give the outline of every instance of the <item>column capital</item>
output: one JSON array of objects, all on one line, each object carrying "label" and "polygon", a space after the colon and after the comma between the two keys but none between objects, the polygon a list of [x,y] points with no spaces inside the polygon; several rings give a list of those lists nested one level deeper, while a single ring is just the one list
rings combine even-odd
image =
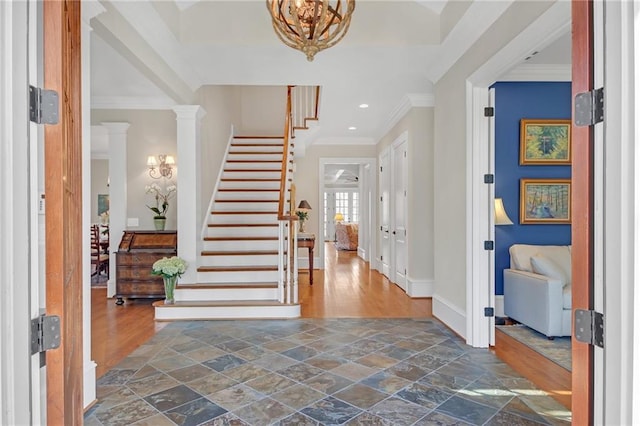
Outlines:
[{"label": "column capital", "polygon": [[103,122],[100,124],[107,129],[109,135],[126,135],[127,131],[130,126],[130,123],[122,122]]},{"label": "column capital", "polygon": [[207,112],[199,105],[177,105],[172,108],[176,114],[176,120],[194,119],[201,120]]}]

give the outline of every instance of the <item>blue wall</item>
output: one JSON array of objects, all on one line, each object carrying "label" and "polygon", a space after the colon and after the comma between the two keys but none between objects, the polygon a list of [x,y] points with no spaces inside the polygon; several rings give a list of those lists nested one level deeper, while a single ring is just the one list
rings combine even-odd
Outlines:
[{"label": "blue wall", "polygon": [[510,260],[508,250],[511,245],[517,243],[533,244],[566,245],[571,242],[571,225],[519,224],[519,195],[521,178],[571,178],[571,166],[561,166],[519,165],[519,146],[520,120],[524,118],[529,119],[571,119],[571,83],[559,82],[504,82],[494,84],[495,96],[495,196],[503,198],[504,208],[514,224],[509,226],[496,226],[495,246],[496,250],[496,294],[503,295],[503,269],[508,268]]}]

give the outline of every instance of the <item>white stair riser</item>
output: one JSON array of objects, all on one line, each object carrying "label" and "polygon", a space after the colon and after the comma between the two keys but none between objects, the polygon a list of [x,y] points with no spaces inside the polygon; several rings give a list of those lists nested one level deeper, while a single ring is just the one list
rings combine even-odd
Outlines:
[{"label": "white stair riser", "polygon": [[256,240],[247,241],[241,240],[239,241],[203,241],[203,251],[222,251],[226,250],[237,251],[266,250],[278,250],[278,240],[268,240],[264,241]]},{"label": "white stair riser", "polygon": [[248,236],[257,237],[277,237],[279,228],[270,226],[268,227],[209,227],[207,230],[208,236],[213,237],[244,237]]},{"label": "white stair riser", "polygon": [[218,191],[216,195],[216,200],[259,200],[278,201],[279,197],[279,191]]},{"label": "white stair riser", "polygon": [[227,256],[223,255],[208,256],[204,255],[200,257],[201,261],[199,264],[203,266],[278,266],[278,254],[274,255],[231,255]]},{"label": "white stair riser", "polygon": [[272,189],[279,190],[280,185],[280,181],[221,181],[219,185],[219,189]]},{"label": "white stair riser", "polygon": [[214,224],[225,224],[248,223],[256,223],[260,224],[265,223],[273,224],[274,223],[278,223],[277,217],[277,213],[272,214],[216,214],[210,215],[209,223]]},{"label": "white stair riser", "polygon": [[227,157],[227,165],[232,164],[231,160],[236,161],[244,161],[248,162],[261,161],[277,161],[281,163],[283,156],[281,152],[276,152],[269,154],[256,154],[249,152],[239,154],[241,153],[230,153]]},{"label": "white stair riser", "polygon": [[264,163],[258,162],[244,161],[242,162],[226,162],[224,168],[225,170],[230,169],[255,170],[275,171],[279,172],[281,169],[281,161],[274,163]]},{"label": "white stair riser", "polygon": [[214,285],[209,288],[204,288],[190,289],[185,286],[175,290],[175,301],[199,301],[206,300],[213,301],[268,300],[277,300],[278,292],[278,288],[220,288],[216,289]]},{"label": "white stair riser", "polygon": [[204,306],[194,307],[180,307],[176,306],[168,307],[155,307],[155,320],[175,320],[218,319],[262,318],[300,318],[300,305],[280,305],[278,306],[254,306],[208,307]]},{"label": "white stair riser", "polygon": [[232,145],[234,146],[250,144],[271,145],[283,145],[283,138],[269,139],[264,139],[258,138],[252,139],[238,138],[234,138]]},{"label": "white stair riser", "polygon": [[237,179],[239,178],[244,179],[280,179],[281,173],[280,171],[270,171],[250,172],[242,171],[236,172],[228,171],[224,171],[222,177],[222,178]]},{"label": "white stair riser", "polygon": [[268,202],[255,202],[257,203],[249,202],[214,202],[213,207],[214,211],[233,211],[254,212],[261,211],[270,212],[274,212],[278,210],[278,202],[276,201]]},{"label": "white stair riser", "polygon": [[255,283],[269,281],[277,281],[278,277],[278,271],[227,271],[221,272],[215,271],[217,272],[198,272],[197,275],[198,283],[218,283],[222,284],[227,283],[242,283],[246,284],[251,283]]}]

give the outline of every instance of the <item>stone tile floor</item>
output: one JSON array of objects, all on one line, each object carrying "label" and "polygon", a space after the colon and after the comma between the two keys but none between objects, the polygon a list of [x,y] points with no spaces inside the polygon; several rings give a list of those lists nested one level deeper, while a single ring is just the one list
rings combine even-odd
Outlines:
[{"label": "stone tile floor", "polygon": [[85,414],[85,424],[90,426],[141,425],[339,425],[553,425],[570,424],[571,412],[519,375],[487,350],[471,348],[438,321],[430,319],[301,319],[297,320],[232,321],[187,321],[171,323],[105,375],[98,380],[98,402]]}]

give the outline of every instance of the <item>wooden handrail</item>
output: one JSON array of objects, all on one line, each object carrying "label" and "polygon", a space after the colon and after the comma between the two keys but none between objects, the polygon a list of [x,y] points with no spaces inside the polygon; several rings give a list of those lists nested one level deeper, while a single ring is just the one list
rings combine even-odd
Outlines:
[{"label": "wooden handrail", "polygon": [[320,86],[316,86],[315,105],[315,112],[314,119],[318,120],[319,101],[320,90]]},{"label": "wooden handrail", "polygon": [[288,220],[285,216],[285,207],[287,174],[289,158],[289,145],[291,122],[291,90],[292,86],[287,86],[287,98],[284,129],[283,152],[283,156],[281,170],[280,191],[278,209],[278,220]]}]

